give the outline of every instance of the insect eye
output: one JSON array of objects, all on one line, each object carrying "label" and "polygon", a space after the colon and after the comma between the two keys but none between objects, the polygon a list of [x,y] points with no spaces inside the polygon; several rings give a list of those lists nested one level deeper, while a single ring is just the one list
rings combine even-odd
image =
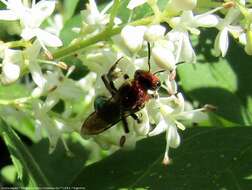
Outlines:
[{"label": "insect eye", "polygon": [[135,73],[135,77],[137,78],[141,76],[141,73],[138,69]]}]

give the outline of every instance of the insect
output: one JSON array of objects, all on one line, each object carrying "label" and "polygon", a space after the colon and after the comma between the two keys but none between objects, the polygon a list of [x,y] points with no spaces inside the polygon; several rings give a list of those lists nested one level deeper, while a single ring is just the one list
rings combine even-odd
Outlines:
[{"label": "insect", "polygon": [[[147,90],[156,91],[160,88],[161,84],[160,80],[155,74],[159,72],[153,73],[150,72],[150,45],[148,42],[148,70],[136,70],[134,75],[134,79],[127,80],[117,89],[114,84],[114,78],[113,74],[121,58],[114,63],[106,75],[102,75],[102,79],[106,88],[107,88],[111,95],[111,97],[109,98],[102,96],[97,97],[95,101],[95,110],[85,121],[82,126],[81,133],[85,135],[93,135],[101,133],[106,130],[113,126],[120,121],[122,121],[125,133],[129,133],[129,129],[128,124],[126,118],[130,116],[138,122],[142,122],[135,113],[144,108],[145,104],[152,97]],[[125,79],[129,78],[126,74]],[[125,138],[120,140],[125,141]]]}]

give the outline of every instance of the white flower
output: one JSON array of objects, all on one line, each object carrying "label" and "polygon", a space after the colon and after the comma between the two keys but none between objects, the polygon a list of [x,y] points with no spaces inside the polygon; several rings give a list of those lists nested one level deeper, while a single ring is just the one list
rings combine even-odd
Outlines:
[{"label": "white flower", "polygon": [[[87,7],[87,9],[81,12],[82,15],[84,20],[83,20],[81,28],[75,27],[72,30],[77,33],[79,33],[86,36],[86,34],[90,34],[88,33],[94,34],[98,33],[100,31],[105,28],[105,27],[109,22],[110,15],[105,13],[112,7],[113,3],[113,1],[112,1],[100,11],[99,10],[97,7],[95,0],[89,0],[88,4],[86,5]],[[116,17],[114,20],[114,24],[117,25],[121,23],[121,21],[120,19]]]},{"label": "white flower", "polygon": [[68,78],[68,73],[65,77],[60,69],[58,69],[53,72],[49,72],[43,76],[44,80],[44,84],[41,86],[39,86],[33,90],[33,93],[32,93],[34,97],[38,97],[42,95],[44,95],[48,93],[47,97],[50,101],[49,100],[50,104],[51,105],[49,109],[53,106],[61,99],[67,101],[71,101],[76,100],[74,101],[80,100],[83,94],[83,92],[81,88],[77,82],[71,79]]},{"label": "white flower", "polygon": [[144,34],[144,39],[149,42],[155,42],[155,41],[160,39],[163,38],[166,30],[165,27],[164,27],[160,25],[153,25],[149,26],[146,30]]},{"label": "white flower", "polygon": [[37,39],[32,45],[32,46],[25,49],[23,53],[24,59],[24,61],[23,59],[25,65],[28,66],[30,73],[31,71],[32,78],[34,82],[38,87],[43,88],[46,82],[41,70],[41,68],[37,61],[37,59],[41,49],[41,45]]},{"label": "white flower", "polygon": [[135,53],[139,51],[142,47],[144,39],[144,34],[146,30],[146,27],[142,26],[130,26],[128,25],[124,27],[121,32],[121,36],[125,44],[129,49],[131,52]]},{"label": "white flower", "polygon": [[109,15],[103,13],[105,13],[104,11],[100,12],[99,11],[96,4],[95,0],[89,0],[89,3],[87,5],[87,9],[88,13],[86,19],[87,24],[92,25],[101,26],[107,24],[109,20]]},{"label": "white flower", "polygon": [[242,34],[243,30],[241,26],[237,25],[233,25],[234,21],[235,23],[240,14],[240,10],[236,8],[231,8],[226,15],[224,19],[220,19],[220,21],[217,27],[219,30],[219,32],[215,40],[214,49],[217,56],[221,54],[221,55],[223,58],[226,54],[228,49],[229,43],[229,39],[228,35],[229,31],[235,38],[237,38]]},{"label": "white flower", "polygon": [[3,66],[1,77],[1,82],[4,84],[8,84],[16,81],[20,76],[22,68],[28,68],[28,69],[31,73],[32,78],[36,85],[42,88],[43,88],[44,84],[45,84],[45,80],[42,73],[41,69],[38,63],[37,64],[37,59],[41,49],[41,47],[40,43],[36,40],[31,46],[22,51],[20,50],[16,50],[5,48],[5,53],[3,57],[3,61],[2,68]]},{"label": "white flower", "polygon": [[51,153],[55,148],[58,141],[59,136],[60,138],[60,133],[55,124],[54,120],[50,118],[46,111],[44,109],[41,101],[34,101],[33,106],[34,114],[36,121],[36,130],[38,130],[37,134],[39,131],[46,130],[50,143],[50,148],[49,152]]},{"label": "white flower", "polygon": [[163,69],[170,71],[174,70],[176,62],[175,57],[172,51],[170,51],[174,48],[171,43],[170,43],[166,41],[168,43],[155,43],[154,47],[152,49],[152,57],[156,64]]},{"label": "white flower", "polygon": [[[72,121],[68,119],[64,119],[55,117],[51,117],[49,113],[50,109],[48,109],[48,106],[46,102],[44,104],[42,101],[38,100],[34,100],[32,106],[33,106],[34,114],[36,125],[36,133],[38,137],[42,137],[42,130],[45,130],[48,136],[50,144],[49,151],[50,154],[54,151],[58,141],[62,134],[67,132],[68,133],[73,132],[76,127],[75,124],[79,125],[81,124],[77,121]],[[65,148],[68,150],[66,146]]]},{"label": "white flower", "polygon": [[22,55],[22,51],[20,50],[15,50],[6,48],[4,52],[4,56],[2,64],[2,68],[1,81],[3,84],[9,84],[14,82],[19,78],[21,70],[23,60]]},{"label": "white flower", "polygon": [[2,2],[7,6],[8,10],[4,10],[0,11],[0,19],[7,20],[20,20],[21,24],[22,24],[23,28],[21,35],[23,39],[28,40],[32,39],[33,37],[37,37],[37,38],[40,42],[43,48],[46,49],[45,45],[46,46],[53,47],[58,47],[62,45],[61,41],[57,36],[53,35],[46,31],[41,29],[40,26],[45,19],[51,15],[55,7],[55,1],[44,0],[40,1],[39,1],[36,5],[34,0],[33,1],[31,8],[27,7],[23,4],[21,0],[12,0],[4,1],[6,0],[1,0],[1,3]]},{"label": "white flower", "polygon": [[[156,114],[155,113],[154,117],[159,118],[157,125],[154,129],[154,130],[149,133],[149,136],[152,136],[157,135],[161,133],[166,132],[166,146],[163,163],[166,165],[169,164],[170,161],[168,153],[169,151],[169,147],[176,148],[179,146],[180,142],[180,137],[178,133],[177,128],[178,128],[184,131],[185,127],[180,121],[181,120],[192,120],[193,118],[197,118],[194,116],[200,113],[200,112],[205,111],[205,107],[197,110],[193,110],[187,111],[185,109],[185,102],[183,97],[181,93],[176,94],[178,95],[173,95],[169,97],[160,98],[160,99],[156,101],[157,106],[153,106],[152,110],[153,108],[156,110]],[[156,109],[160,109],[159,110],[158,112]]]},{"label": "white flower", "polygon": [[[212,27],[217,25],[219,20],[217,16],[210,13],[214,12],[212,11],[203,14],[194,16],[192,11],[183,11],[182,15],[179,17],[172,18],[170,23],[173,28],[167,35],[168,40],[172,41],[174,43],[176,51],[175,53],[176,57],[176,62],[195,62],[196,60],[196,56],[190,41],[188,32],[190,32],[194,34],[199,35],[200,31],[199,32],[198,27]],[[215,11],[219,9],[214,10]]]}]

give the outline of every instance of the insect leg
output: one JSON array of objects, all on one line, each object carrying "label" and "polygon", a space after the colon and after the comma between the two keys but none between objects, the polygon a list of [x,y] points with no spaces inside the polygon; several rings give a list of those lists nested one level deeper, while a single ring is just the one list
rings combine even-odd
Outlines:
[{"label": "insect leg", "polygon": [[148,50],[148,70],[150,73],[150,63],[151,53],[151,49],[150,44],[151,43],[147,42]]},{"label": "insect leg", "polygon": [[138,124],[142,122],[142,120],[134,113],[130,114],[130,115],[133,119],[137,121]]},{"label": "insect leg", "polygon": [[111,94],[113,96],[116,94],[117,90],[114,86],[111,86],[111,82],[108,80],[107,79],[106,75],[102,75],[102,77],[101,77],[105,86]]},{"label": "insect leg", "polygon": [[122,116],[122,122],[124,129],[125,133],[129,133],[129,129],[128,124],[126,117],[127,116]]},{"label": "insect leg", "polygon": [[113,76],[113,72],[114,72],[118,64],[123,57],[122,57],[118,59],[112,66],[109,70],[107,75],[109,79],[111,78],[112,79],[116,76]]},{"label": "insect leg", "polygon": [[109,82],[109,84],[112,90],[113,89],[114,91],[118,91],[117,90],[114,84],[113,80],[119,77],[114,73],[116,72],[114,72],[118,64],[123,57],[122,57],[118,59],[112,66],[109,70],[106,76]]}]

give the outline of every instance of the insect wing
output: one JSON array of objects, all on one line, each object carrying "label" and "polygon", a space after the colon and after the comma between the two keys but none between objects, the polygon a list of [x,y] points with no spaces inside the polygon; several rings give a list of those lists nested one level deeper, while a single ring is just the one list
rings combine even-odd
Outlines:
[{"label": "insect wing", "polygon": [[100,133],[111,127],[116,124],[120,120],[117,120],[113,122],[109,122],[103,119],[98,113],[99,112],[93,112],[86,120],[83,125],[81,131],[82,134],[85,135],[95,135]]}]

